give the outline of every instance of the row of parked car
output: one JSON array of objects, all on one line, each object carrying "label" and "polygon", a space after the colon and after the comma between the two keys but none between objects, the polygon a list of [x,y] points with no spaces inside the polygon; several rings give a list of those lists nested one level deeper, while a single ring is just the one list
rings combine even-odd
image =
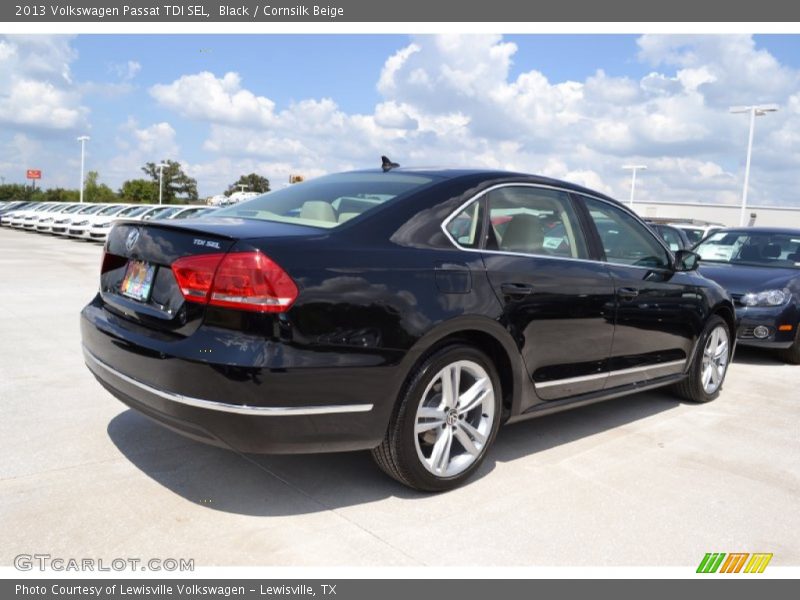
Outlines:
[{"label": "row of parked car", "polygon": [[116,203],[110,204],[63,202],[39,202],[14,201],[0,204],[0,224],[3,226],[100,242],[104,242],[114,222],[118,220],[139,221],[194,218],[213,212],[216,208],[193,205],[173,205],[127,204]]}]

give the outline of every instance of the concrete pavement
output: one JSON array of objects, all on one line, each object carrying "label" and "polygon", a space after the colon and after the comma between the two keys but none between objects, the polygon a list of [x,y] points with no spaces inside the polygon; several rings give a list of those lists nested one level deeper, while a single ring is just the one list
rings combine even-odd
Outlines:
[{"label": "concrete pavement", "polygon": [[719,400],[706,405],[684,404],[663,391],[637,395],[503,428],[478,477],[459,490],[441,495],[417,495],[382,475],[366,453],[307,456],[244,456],[183,439],[126,408],[98,385],[82,363],[77,314],[97,289],[101,246],[1,228],[0,237],[0,528],[3,532],[0,565],[9,565],[18,553],[43,553],[67,557],[194,557],[196,565],[598,565],[697,565],[706,552],[774,552],[773,565],[800,565],[800,367],[787,366],[767,354],[740,348]]}]

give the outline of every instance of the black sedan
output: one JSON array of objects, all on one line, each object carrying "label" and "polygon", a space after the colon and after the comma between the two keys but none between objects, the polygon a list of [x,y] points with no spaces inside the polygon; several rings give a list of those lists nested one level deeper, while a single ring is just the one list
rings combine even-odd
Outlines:
[{"label": "black sedan", "polygon": [[800,337],[797,332],[800,321],[800,229],[754,227],[738,229],[724,229],[712,234],[694,249],[702,258],[701,271],[705,276],[718,282],[732,294],[740,322],[737,335],[740,344],[776,349],[784,360],[793,364],[800,364]]},{"label": "black sedan", "polygon": [[292,453],[370,449],[382,470],[406,485],[429,492],[453,488],[476,471],[502,424],[671,384],[690,401],[705,402],[718,396],[734,346],[734,308],[728,293],[696,272],[697,256],[686,251],[674,255],[634,213],[608,197],[568,183],[517,173],[470,170],[404,170],[390,163],[379,169],[330,175],[260,196],[198,220],[120,222],[110,231],[102,264],[99,293],[82,312],[81,327],[86,364],[104,387],[128,405],[187,437],[243,452]]}]

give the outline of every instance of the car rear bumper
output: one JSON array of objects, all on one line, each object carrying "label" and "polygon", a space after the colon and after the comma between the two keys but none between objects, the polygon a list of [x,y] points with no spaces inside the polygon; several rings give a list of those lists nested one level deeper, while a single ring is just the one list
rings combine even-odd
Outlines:
[{"label": "car rear bumper", "polygon": [[[155,341],[144,344],[141,337],[125,330],[119,321],[102,308],[91,304],[83,310],[81,321],[84,356],[87,367],[104,387],[124,403],[174,431],[198,441],[247,453],[305,453],[346,451],[373,448],[383,439],[396,397],[393,385],[397,369],[393,367],[356,367],[271,369],[262,367],[247,367],[187,358],[186,353],[193,344]],[[208,355],[223,357],[233,342],[242,343],[241,332],[231,331],[228,340],[217,331],[213,337],[218,348],[204,348]],[[174,345],[173,352],[164,352],[170,344]]]},{"label": "car rear bumper", "polygon": [[[785,306],[772,308],[764,307],[737,308],[737,315],[739,319],[737,334],[738,343],[742,345],[776,349],[782,349],[789,348],[794,342],[800,317],[800,311],[795,303],[791,302]],[[759,338],[755,336],[756,327],[765,327],[768,331],[768,336]]]}]

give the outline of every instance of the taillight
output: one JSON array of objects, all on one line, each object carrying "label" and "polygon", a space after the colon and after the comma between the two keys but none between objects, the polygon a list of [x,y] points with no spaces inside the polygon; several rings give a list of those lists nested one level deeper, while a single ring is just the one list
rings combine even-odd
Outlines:
[{"label": "taillight", "polygon": [[176,260],[172,265],[172,270],[184,298],[189,301],[201,303],[207,303],[215,272],[224,255],[225,254],[208,254],[204,255],[187,256]]},{"label": "taillight", "polygon": [[185,300],[242,310],[261,312],[283,312],[289,309],[298,296],[298,290],[294,282],[282,268],[261,252],[235,252],[227,254],[210,254],[184,257],[173,262],[172,269]]}]

